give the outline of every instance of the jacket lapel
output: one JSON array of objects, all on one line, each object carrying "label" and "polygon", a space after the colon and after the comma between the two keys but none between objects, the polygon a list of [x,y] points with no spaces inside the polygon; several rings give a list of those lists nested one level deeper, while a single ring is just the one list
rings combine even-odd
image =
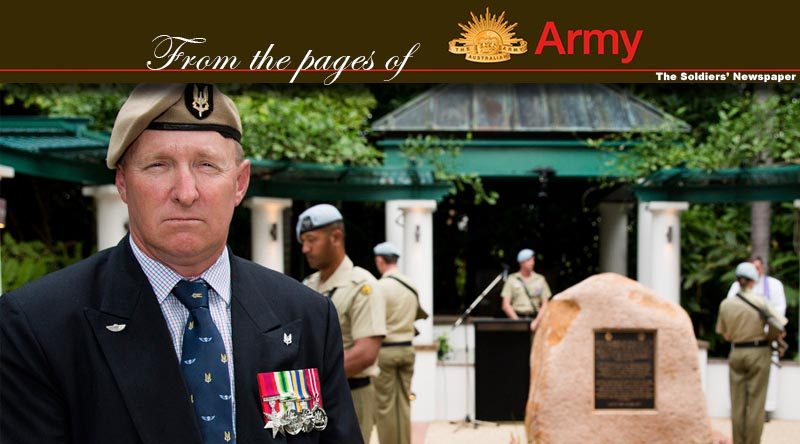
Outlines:
[{"label": "jacket lapel", "polygon": [[103,281],[103,295],[100,310],[86,307],[85,315],[92,328],[142,440],[145,444],[155,444],[168,442],[197,443],[202,442],[168,329],[159,305],[150,285],[134,256],[126,238],[116,247],[109,260],[108,268],[109,274]]},{"label": "jacket lapel", "polygon": [[278,305],[283,294],[280,290],[280,283],[265,273],[253,273],[252,265],[231,254],[231,275],[232,287],[231,310],[233,338],[236,405],[237,442],[285,442],[285,437],[279,435],[273,440],[271,431],[263,429],[265,424],[257,381],[257,373],[281,370],[285,370],[295,362],[300,341],[300,320],[289,322],[281,321],[273,307]]}]

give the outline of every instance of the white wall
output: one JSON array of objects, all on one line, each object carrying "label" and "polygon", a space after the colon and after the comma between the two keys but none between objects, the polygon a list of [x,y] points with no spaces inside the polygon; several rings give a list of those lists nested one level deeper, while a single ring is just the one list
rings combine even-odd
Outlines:
[{"label": "white wall", "polygon": [[[474,362],[474,328],[472,324],[463,324],[454,330],[451,329],[451,325],[434,325],[434,338],[444,334],[448,335],[450,345],[453,349],[453,353],[446,360],[438,362],[436,368],[436,409],[435,416],[436,420],[463,420],[468,413],[471,418],[475,419]],[[465,345],[469,346],[467,354]]]},{"label": "white wall", "polygon": [[[438,362],[436,368],[436,403],[435,420],[462,420],[468,412],[471,418],[475,418],[474,363],[474,329],[472,324],[465,324],[451,332],[451,325],[434,325],[435,338],[444,333],[448,334],[450,345],[455,349],[450,359]],[[702,385],[705,392],[709,416],[713,418],[728,418],[730,414],[730,404],[727,359],[707,358],[707,350],[701,346],[698,351],[698,359]],[[777,419],[790,420],[800,420],[800,363],[792,362],[782,362],[783,366],[778,373],[779,389],[777,409],[773,417]],[[469,345],[469,354],[465,354],[465,344]]]},{"label": "white wall", "polygon": [[[782,362],[783,367],[778,371],[778,405],[772,418],[786,420],[800,420],[800,370],[800,364],[795,362]],[[730,414],[730,403],[728,369],[727,359],[709,359],[709,364],[707,369],[708,375],[706,390],[709,416],[713,418],[728,418]]]}]

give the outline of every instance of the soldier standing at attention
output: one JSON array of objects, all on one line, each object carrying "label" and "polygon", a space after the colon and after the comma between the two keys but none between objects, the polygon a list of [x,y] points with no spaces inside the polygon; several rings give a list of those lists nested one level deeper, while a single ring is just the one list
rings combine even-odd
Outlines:
[{"label": "soldier standing at attention", "polygon": [[409,278],[400,273],[398,265],[400,254],[399,249],[388,241],[374,246],[375,261],[376,267],[383,277],[377,283],[386,301],[386,317],[387,334],[381,347],[378,360],[380,372],[375,382],[378,404],[376,422],[380,444],[410,444],[411,438],[410,405],[410,387],[414,369],[415,357],[412,340],[415,335],[414,321],[428,316],[420,306],[416,287]]},{"label": "soldier standing at attention", "polygon": [[716,330],[727,341],[731,342],[731,350],[728,358],[729,362],[730,395],[732,408],[731,415],[734,444],[755,444],[760,443],[764,420],[764,410],[770,367],[770,349],[761,312],[778,320],[782,325],[786,325],[786,319],[776,313],[772,305],[752,289],[760,277],[753,263],[745,262],[738,265],[736,269],[736,277],[741,289],[737,296],[724,299],[720,306]]},{"label": "soldier standing at attention", "polygon": [[300,215],[296,229],[297,237],[310,266],[318,270],[304,281],[305,285],[331,299],[337,311],[344,345],[344,366],[364,442],[368,444],[374,421],[376,406],[375,390],[371,380],[379,373],[377,359],[382,339],[386,334],[385,302],[375,279],[369,271],[355,265],[345,252],[345,229],[342,215],[333,205],[319,204],[308,209]]},{"label": "soldier standing at attention", "polygon": [[543,312],[552,293],[543,275],[533,272],[535,263],[534,251],[530,249],[522,249],[516,257],[519,264],[519,271],[509,275],[501,292],[502,302],[502,309],[507,316],[512,319],[527,318],[534,318],[530,327],[533,332],[538,325],[538,313]]},{"label": "soldier standing at attention", "polygon": [[[785,317],[786,311],[786,301],[784,287],[781,281],[773,277],[766,274],[766,265],[761,257],[756,256],[751,258],[747,261],[754,265],[759,275],[759,279],[753,287],[753,291],[763,296],[774,308],[778,314]],[[778,386],[778,367],[771,367],[766,400],[766,422],[769,422],[771,416],[777,408],[779,391]],[[727,296],[728,298],[735,297],[740,290],[740,286],[738,281],[734,281],[730,288]],[[780,359],[777,351],[773,351],[772,356],[774,360]]]}]

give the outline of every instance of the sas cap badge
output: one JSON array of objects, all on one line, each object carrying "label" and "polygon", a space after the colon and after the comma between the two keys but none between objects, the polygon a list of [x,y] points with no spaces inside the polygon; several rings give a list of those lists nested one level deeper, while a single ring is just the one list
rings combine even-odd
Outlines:
[{"label": "sas cap badge", "polygon": [[463,30],[461,34],[462,38],[454,39],[449,42],[449,52],[455,54],[465,54],[466,60],[481,63],[495,63],[509,60],[511,54],[522,54],[527,52],[527,42],[520,38],[515,38],[513,29],[517,27],[517,23],[509,25],[505,17],[505,11],[498,16],[490,13],[488,6],[485,15],[475,16],[474,13],[470,13],[472,20],[466,25],[459,23],[459,27]]},{"label": "sas cap badge", "polygon": [[184,94],[185,104],[189,113],[197,119],[202,120],[210,116],[214,109],[213,94],[213,85],[207,84],[187,84]]}]

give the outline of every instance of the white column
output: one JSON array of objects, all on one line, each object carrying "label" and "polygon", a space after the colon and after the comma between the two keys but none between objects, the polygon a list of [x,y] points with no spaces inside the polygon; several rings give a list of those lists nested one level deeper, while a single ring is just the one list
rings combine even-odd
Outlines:
[{"label": "white column", "polygon": [[621,203],[604,202],[599,205],[600,218],[599,235],[599,241],[600,259],[599,263],[601,272],[611,272],[626,276],[628,275],[627,269],[628,249],[628,230],[627,232],[629,204]]},{"label": "white column", "polygon": [[284,271],[283,211],[292,206],[292,199],[253,197],[246,200],[246,206],[251,209],[251,240],[252,260],[259,264],[280,272]]},{"label": "white column", "polygon": [[[13,178],[15,174],[15,170],[9,166],[0,165],[0,181],[4,178]],[[0,259],[0,296],[3,292],[2,283],[2,262]],[[5,228],[5,220],[3,220],[0,229]],[[0,257],[2,257],[2,249],[0,245]],[[2,238],[2,234],[0,232],[0,238]],[[7,218],[7,214],[3,216]],[[7,206],[5,211],[8,211]]]},{"label": "white column", "polygon": [[651,281],[651,287],[660,296],[679,305],[681,280],[680,267],[680,212],[688,209],[688,202],[648,202],[647,209],[652,215],[650,238],[652,253],[652,266],[650,271]]},{"label": "white column", "polygon": [[[403,234],[403,252],[406,258],[403,269],[404,274],[411,278],[418,288],[421,307],[428,313],[433,313],[433,221],[432,215],[436,208],[436,200],[407,200],[398,202],[399,206],[403,212],[404,219]],[[415,340],[420,343],[429,344],[433,342],[432,316],[426,320],[418,322],[417,327],[420,333]]]},{"label": "white column", "polygon": [[11,167],[10,167],[0,164],[0,181],[4,178],[13,178],[15,174],[15,170]]},{"label": "white column", "polygon": [[640,202],[637,207],[637,280],[642,284],[646,286],[652,286],[651,274],[652,266],[651,230],[652,218],[652,214],[647,210],[647,202]]},{"label": "white column", "polygon": [[404,246],[404,236],[403,221],[404,215],[399,205],[403,201],[395,200],[389,200],[385,202],[385,240],[393,244],[400,249],[401,255],[397,265],[403,270]]},{"label": "white column", "polygon": [[117,245],[122,238],[128,233],[128,222],[129,218],[127,205],[123,202],[115,185],[99,185],[97,186],[87,186],[83,188],[83,195],[93,197],[96,205],[97,245],[97,250],[102,250]]},{"label": "white column", "polygon": [[[428,346],[434,343],[433,328],[433,215],[437,205],[435,200],[405,200],[396,202],[403,213],[403,251],[406,259],[404,263],[404,273],[417,285],[421,306],[430,316],[425,320],[416,321],[416,326],[420,333],[414,340],[415,345]],[[412,406],[412,419],[418,421],[433,421],[436,416],[436,354],[435,347],[429,347],[424,351],[417,351],[414,375],[412,381],[412,390],[417,396]]]}]

